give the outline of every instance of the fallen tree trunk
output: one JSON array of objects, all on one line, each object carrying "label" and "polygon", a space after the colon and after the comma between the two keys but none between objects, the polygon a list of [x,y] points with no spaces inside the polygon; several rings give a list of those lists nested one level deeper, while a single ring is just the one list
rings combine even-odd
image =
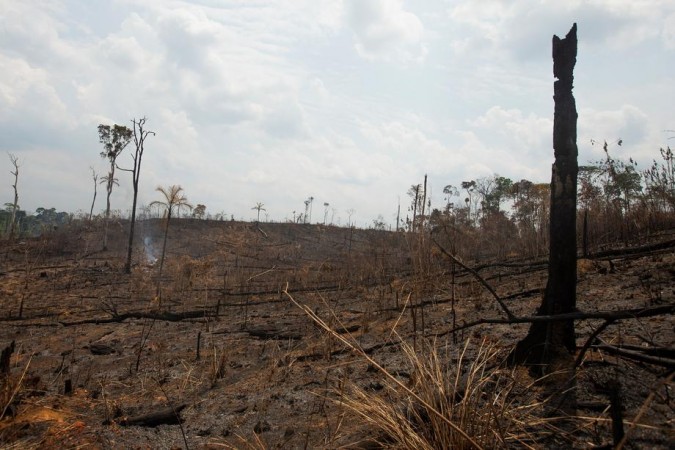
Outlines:
[{"label": "fallen tree trunk", "polygon": [[182,419],[180,416],[180,412],[188,405],[182,404],[174,408],[172,407],[167,407],[143,414],[126,418],[126,417],[119,421],[119,425],[124,426],[133,426],[154,427],[165,424],[170,425],[174,425],[182,423]]}]

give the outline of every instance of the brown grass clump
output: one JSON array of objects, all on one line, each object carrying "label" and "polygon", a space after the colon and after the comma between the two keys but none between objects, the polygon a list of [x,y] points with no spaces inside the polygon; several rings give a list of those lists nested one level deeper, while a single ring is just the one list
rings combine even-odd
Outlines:
[{"label": "brown grass clump", "polygon": [[448,348],[442,356],[434,342],[427,342],[421,350],[416,350],[408,343],[400,342],[411,372],[410,380],[406,388],[388,378],[381,392],[368,391],[354,385],[341,397],[341,402],[362,418],[367,425],[379,431],[379,436],[373,440],[383,448],[429,449],[508,448],[515,446],[527,447],[538,440],[542,432],[549,434],[554,430],[552,423],[541,418],[542,403],[529,393],[531,387],[519,382],[514,371],[500,368],[501,353],[494,345],[484,340],[479,345],[473,358],[467,356],[470,343],[468,339],[454,359]]},{"label": "brown grass clump", "polygon": [[[468,357],[470,340],[466,341],[461,350],[457,349],[454,359],[448,346],[444,355],[440,354],[435,341],[427,341],[417,349],[400,338],[400,345],[410,367],[410,380],[405,384],[401,378],[385,368],[363,350],[353,338],[336,332],[307,306],[299,303],[286,291],[286,296],[318,325],[365,360],[385,377],[382,392],[372,392],[355,385],[338,394],[339,402],[364,420],[364,424],[379,431],[379,436],[365,440],[381,448],[430,449],[492,449],[522,446],[527,448],[560,431],[554,427],[555,419],[545,418],[542,412],[545,401],[540,401],[531,393],[536,382],[527,377],[517,377],[514,370],[502,368],[504,357],[494,344],[484,339],[478,346],[473,358]],[[517,378],[523,379],[530,383],[524,383]]]}]

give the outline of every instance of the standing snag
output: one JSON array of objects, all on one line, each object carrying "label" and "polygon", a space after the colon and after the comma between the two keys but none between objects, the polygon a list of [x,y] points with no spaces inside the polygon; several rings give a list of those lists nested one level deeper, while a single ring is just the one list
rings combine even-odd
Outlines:
[{"label": "standing snag", "polygon": [[16,215],[18,208],[18,183],[19,165],[18,158],[16,155],[9,153],[10,161],[15,170],[10,172],[14,177],[14,184],[12,185],[14,192],[14,200],[11,206],[12,210],[10,220],[10,224],[8,234],[9,239],[13,238],[16,226]]},{"label": "standing snag", "polygon": [[[573,70],[576,62],[577,46],[577,28],[575,23],[565,38],[553,37],[554,76],[558,79],[554,83],[554,96],[555,106],[554,113],[553,142],[555,161],[552,170],[550,224],[550,251],[548,273],[548,280],[543,299],[538,311],[538,315],[552,315],[570,313],[576,311],[576,205],[578,165],[577,160],[577,113],[573,92]],[[576,350],[574,320],[562,321],[533,323],[526,337],[518,343],[511,355],[512,362],[546,366],[556,359]]]},{"label": "standing snag", "polygon": [[145,139],[150,135],[155,135],[155,132],[144,130],[144,126],[147,119],[144,117],[138,120],[132,119],[133,129],[133,136],[135,147],[135,151],[132,156],[133,164],[133,169],[119,169],[132,173],[133,197],[130,224],[129,240],[128,244],[127,259],[125,265],[125,273],[131,274],[131,264],[135,224],[137,200],[139,185],[141,164],[144,150]]},{"label": "standing snag", "polygon": [[88,220],[91,222],[93,214],[93,211],[97,195],[97,190],[98,180],[99,174],[95,171],[93,167],[90,166],[92,177],[94,184],[94,191],[93,198],[91,206]]}]

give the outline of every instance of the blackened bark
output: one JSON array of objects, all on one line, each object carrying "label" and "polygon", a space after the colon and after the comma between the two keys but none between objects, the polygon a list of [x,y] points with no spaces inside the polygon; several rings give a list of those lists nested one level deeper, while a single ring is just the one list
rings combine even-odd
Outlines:
[{"label": "blackened bark", "polygon": [[[552,168],[550,226],[550,248],[548,281],[541,306],[538,311],[538,315],[551,315],[569,313],[576,311],[576,203],[578,166],[577,159],[577,112],[573,93],[573,70],[576,62],[577,46],[576,23],[564,39],[553,36],[553,44],[554,76],[558,79],[554,83],[554,96],[555,106],[554,113],[553,142],[555,161]],[[518,343],[511,356],[513,362],[546,366],[558,356],[575,351],[574,320],[562,322],[533,323],[527,336]]]}]

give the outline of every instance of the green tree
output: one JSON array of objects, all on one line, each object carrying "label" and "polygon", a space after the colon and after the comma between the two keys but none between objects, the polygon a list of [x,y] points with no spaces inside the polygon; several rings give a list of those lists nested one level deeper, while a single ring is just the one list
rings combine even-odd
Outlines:
[{"label": "green tree", "polygon": [[455,186],[451,185],[446,185],[443,190],[443,193],[446,194],[446,209],[445,207],[446,212],[449,212],[452,204],[451,200],[454,196],[455,197],[459,196],[459,191]]},{"label": "green tree", "polygon": [[203,219],[205,216],[206,206],[202,204],[197,204],[194,208],[192,214],[193,217],[197,219]]},{"label": "green tree", "polygon": [[511,179],[496,174],[491,177],[486,177],[476,180],[475,187],[476,192],[481,196],[481,207],[483,216],[487,217],[500,211],[502,202],[510,195],[513,183]]},{"label": "green tree", "polygon": [[151,202],[149,206],[156,205],[165,209],[166,218],[161,258],[157,283],[156,296],[158,297],[161,307],[161,279],[166,252],[167,241],[170,222],[173,213],[177,208],[184,207],[192,210],[192,206],[188,201],[187,197],[184,196],[182,187],[178,185],[173,185],[166,188],[159,186],[155,189],[163,195],[164,199]]},{"label": "green tree", "polygon": [[474,223],[474,218],[471,213],[472,213],[472,206],[474,202],[474,193],[476,189],[476,181],[472,180],[468,181],[463,181],[461,184],[461,188],[467,192],[467,197],[465,198],[465,202],[467,209],[467,218],[470,223]]},{"label": "green tree", "polygon": [[99,139],[100,143],[103,144],[104,150],[100,154],[101,157],[108,160],[110,164],[110,168],[108,174],[103,179],[106,183],[107,198],[103,242],[103,249],[107,251],[107,245],[110,210],[110,198],[112,193],[113,187],[116,183],[115,173],[116,165],[116,159],[130,142],[133,135],[132,130],[125,126],[115,124],[114,126],[100,124],[98,127]]}]

